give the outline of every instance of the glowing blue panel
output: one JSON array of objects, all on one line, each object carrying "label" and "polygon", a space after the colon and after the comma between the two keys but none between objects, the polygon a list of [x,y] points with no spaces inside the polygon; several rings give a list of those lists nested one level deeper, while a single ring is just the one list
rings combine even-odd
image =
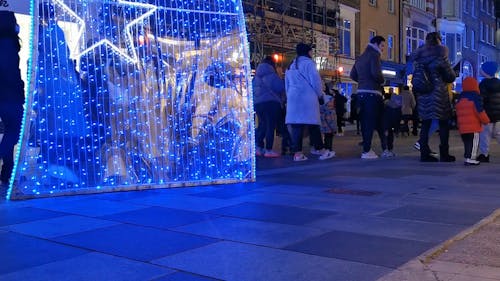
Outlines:
[{"label": "glowing blue panel", "polygon": [[240,0],[194,0],[188,1],[154,0],[41,0],[32,2],[34,20],[33,53],[30,68],[30,81],[27,91],[26,113],[15,173],[9,195],[13,199],[124,190],[251,181],[255,180],[255,169],[253,133],[253,106],[249,88],[249,56],[244,18]]}]

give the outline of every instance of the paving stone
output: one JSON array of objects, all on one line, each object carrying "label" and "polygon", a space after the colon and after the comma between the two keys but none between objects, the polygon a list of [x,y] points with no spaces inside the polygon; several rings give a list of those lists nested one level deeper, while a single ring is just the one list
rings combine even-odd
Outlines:
[{"label": "paving stone", "polygon": [[171,274],[152,280],[153,281],[216,281],[221,279],[216,279],[208,277],[192,274],[184,272],[176,272]]},{"label": "paving stone", "polygon": [[382,217],[388,217],[404,219],[424,221],[431,222],[452,224],[465,225],[471,225],[489,214],[488,212],[476,210],[468,210],[461,208],[450,208],[446,206],[441,207],[408,205],[381,214]]},{"label": "paving stone", "polygon": [[217,241],[216,239],[151,228],[128,225],[117,225],[104,228],[87,231],[75,234],[57,237],[52,239],[54,241],[109,254],[128,258],[141,261],[148,261],[194,248],[200,247]]},{"label": "paving stone", "polygon": [[398,219],[365,215],[350,215],[341,214],[320,219],[307,225],[330,230],[335,230],[351,232],[404,239],[419,241],[423,242],[440,243],[457,234],[462,230],[462,226],[406,220],[404,219]]},{"label": "paving stone", "polygon": [[169,228],[193,223],[205,220],[216,218],[218,216],[213,215],[169,208],[157,207],[146,208],[99,217],[103,219],[138,225],[143,226],[147,226],[166,229]]},{"label": "paving stone", "polygon": [[99,280],[119,280],[121,281],[150,280],[155,277],[174,272],[173,270],[158,266],[126,259],[98,253],[90,253],[71,258],[21,270],[4,275],[0,275],[0,280],[5,281],[33,280],[42,281],[67,280],[76,281]]},{"label": "paving stone", "polygon": [[301,242],[287,246],[284,249],[315,255],[353,261],[369,264],[395,268],[416,257],[434,245],[433,243],[429,243],[411,240],[393,238],[348,232],[338,231],[333,231],[321,235],[317,237],[310,238]]},{"label": "paving stone", "polygon": [[[31,267],[45,264],[56,261],[72,258],[87,253],[87,251],[77,248],[56,243],[11,232],[0,232],[0,274],[8,273],[25,269]],[[4,280],[1,277],[0,275],[0,280]]]},{"label": "paving stone", "polygon": [[145,206],[135,205],[128,203],[113,201],[97,199],[85,199],[66,202],[62,202],[58,204],[54,204],[49,202],[42,202],[39,204],[34,204],[39,208],[79,215],[86,216],[94,217],[107,215],[121,212],[135,210],[145,208]]},{"label": "paving stone", "polygon": [[24,223],[11,225],[3,227],[3,229],[28,235],[43,238],[47,238],[65,235],[108,226],[114,225],[119,223],[106,220],[102,220],[93,218],[70,215],[68,216],[64,216]]},{"label": "paving stone", "polygon": [[278,248],[287,245],[298,242],[310,237],[320,235],[326,231],[317,228],[271,223],[223,217],[214,220],[206,221],[175,228],[174,230],[221,239],[241,242]]},{"label": "paving stone", "polygon": [[334,212],[302,208],[276,205],[253,203],[243,203],[237,205],[214,210],[210,211],[210,213],[226,216],[236,217],[271,222],[296,225],[303,225],[317,219],[335,214]]},{"label": "paving stone", "polygon": [[354,280],[358,281],[373,280],[389,272],[387,268],[376,266],[309,255],[288,251],[226,241],[222,241],[211,245],[167,257],[153,261],[154,263],[223,280],[236,280],[240,281],[261,280],[285,281],[338,280]]},{"label": "paving stone", "polygon": [[69,215],[62,212],[58,212],[41,209],[29,207],[21,207],[19,208],[6,208],[0,209],[0,226],[4,226],[40,220]]},{"label": "paving stone", "polygon": [[168,208],[186,210],[200,212],[204,212],[209,210],[216,209],[233,205],[238,204],[242,202],[239,198],[231,199],[220,199],[205,197],[199,197],[182,194],[162,194],[160,195],[152,196],[135,199],[125,201],[132,204],[152,206],[159,206]]}]

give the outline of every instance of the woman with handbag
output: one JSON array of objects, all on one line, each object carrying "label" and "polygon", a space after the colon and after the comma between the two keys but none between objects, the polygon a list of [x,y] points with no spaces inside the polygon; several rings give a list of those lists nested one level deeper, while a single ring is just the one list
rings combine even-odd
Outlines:
[{"label": "woman with handbag", "polygon": [[289,127],[291,133],[292,143],[292,151],[294,154],[294,161],[303,161],[309,159],[303,154],[302,147],[303,131],[306,126],[308,128],[311,141],[314,147],[315,151],[319,151],[319,159],[324,160],[334,157],[334,153],[328,150],[323,149],[323,143],[320,128],[321,123],[320,112],[320,103],[324,102],[323,84],[315,63],[312,59],[312,47],[303,43],[299,43],[296,47],[297,56],[290,66],[285,75],[285,84],[287,99],[286,118],[285,122]]}]

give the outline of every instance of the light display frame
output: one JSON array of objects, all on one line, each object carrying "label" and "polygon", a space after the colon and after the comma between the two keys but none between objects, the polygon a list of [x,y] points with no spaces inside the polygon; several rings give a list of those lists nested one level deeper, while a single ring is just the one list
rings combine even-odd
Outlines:
[{"label": "light display frame", "polygon": [[254,118],[250,72],[249,49],[241,0],[201,0],[179,1],[149,0],[31,0],[32,31],[29,44],[31,52],[28,67],[25,115],[13,174],[7,195],[7,199],[21,199],[91,193],[255,181]]}]

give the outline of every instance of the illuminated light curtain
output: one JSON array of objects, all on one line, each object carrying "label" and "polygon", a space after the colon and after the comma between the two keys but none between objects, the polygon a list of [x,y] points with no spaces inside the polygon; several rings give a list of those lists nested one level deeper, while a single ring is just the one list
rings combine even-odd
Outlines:
[{"label": "illuminated light curtain", "polygon": [[134,189],[251,181],[255,180],[253,113],[252,97],[250,93],[249,56],[244,19],[240,1],[218,0],[167,1],[163,0],[41,0],[31,3],[35,14],[33,49],[25,119],[13,181],[8,196],[13,199]]}]

